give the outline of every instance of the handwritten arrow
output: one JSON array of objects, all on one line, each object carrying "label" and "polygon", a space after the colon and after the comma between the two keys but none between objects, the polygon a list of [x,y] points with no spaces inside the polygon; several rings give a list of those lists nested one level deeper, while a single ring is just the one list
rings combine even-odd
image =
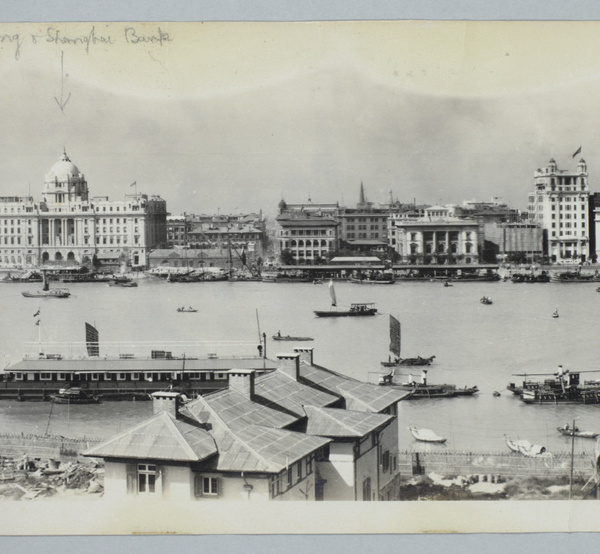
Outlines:
[{"label": "handwritten arrow", "polygon": [[71,94],[70,92],[67,97],[63,102],[64,90],[64,68],[63,61],[64,53],[65,52],[61,51],[61,92],[60,101],[55,97],[54,97],[62,113],[64,113],[64,110],[70,98]]}]

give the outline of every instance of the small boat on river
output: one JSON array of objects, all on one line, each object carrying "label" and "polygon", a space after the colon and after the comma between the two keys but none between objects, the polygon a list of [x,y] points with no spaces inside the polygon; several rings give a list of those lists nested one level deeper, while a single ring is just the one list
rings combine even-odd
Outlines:
[{"label": "small boat on river", "polygon": [[177,310],[178,312],[183,313],[194,313],[198,312],[198,309],[195,309],[191,307],[187,308],[183,307],[179,307]]},{"label": "small boat on river", "polygon": [[[348,310],[343,310],[331,309],[327,311],[313,311],[317,317],[352,317],[373,316],[377,314],[377,308],[374,308],[374,303],[353,303]],[[337,308],[337,301],[333,284],[331,280],[328,285],[331,299],[331,308]]]},{"label": "small boat on river", "polygon": [[51,396],[52,401],[59,404],[95,404],[100,401],[98,395],[93,395],[83,390],[79,387],[72,387],[68,388],[62,388],[55,394]]},{"label": "small boat on river", "polygon": [[424,428],[419,428],[412,426],[408,428],[413,437],[418,441],[424,442],[435,443],[444,443],[448,439],[438,436],[433,430]]},{"label": "small boat on river", "polygon": [[45,272],[43,272],[43,286],[42,290],[34,291],[22,291],[22,295],[27,298],[68,298],[70,294],[69,290],[64,288],[55,288],[51,289],[49,286],[49,282]]},{"label": "small boat on river", "polygon": [[576,426],[573,430],[567,423],[564,427],[558,427],[557,430],[562,434],[566,436],[582,438],[588,438],[593,439],[597,437],[599,433],[591,431],[581,431]]},{"label": "small boat on river", "polygon": [[272,336],[272,339],[276,341],[310,341],[315,340],[311,337],[295,336],[286,335],[282,335],[278,332],[277,334]]},{"label": "small boat on river", "polygon": [[481,303],[485,305],[490,305],[493,303],[491,298],[487,296],[483,296],[480,300],[480,304]]},{"label": "small boat on river", "polygon": [[414,380],[412,375],[408,375],[408,381],[403,383],[394,383],[394,371],[381,377],[378,384],[381,386],[390,386],[404,390],[412,393],[409,399],[418,399],[445,398],[461,396],[471,396],[477,393],[479,390],[477,386],[459,388],[454,384],[429,384],[427,381],[427,370],[423,368],[421,376],[421,382],[419,383]]}]

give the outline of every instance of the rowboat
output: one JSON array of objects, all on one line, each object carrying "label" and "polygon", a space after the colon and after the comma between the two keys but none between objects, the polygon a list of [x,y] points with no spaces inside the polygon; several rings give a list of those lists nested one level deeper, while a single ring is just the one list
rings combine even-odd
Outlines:
[{"label": "rowboat", "polygon": [[570,428],[568,424],[563,427],[558,427],[557,430],[562,434],[566,436],[584,438],[588,438],[592,439],[597,437],[599,433],[591,431],[582,431],[575,427],[575,429]]},{"label": "rowboat", "polygon": [[438,436],[433,430],[424,428],[419,428],[412,426],[408,428],[413,437],[417,440],[422,442],[437,443],[444,443],[448,439]]},{"label": "rowboat", "polygon": [[310,341],[315,340],[311,337],[294,336],[286,335],[282,335],[278,333],[278,334],[272,336],[272,339],[278,341]]}]

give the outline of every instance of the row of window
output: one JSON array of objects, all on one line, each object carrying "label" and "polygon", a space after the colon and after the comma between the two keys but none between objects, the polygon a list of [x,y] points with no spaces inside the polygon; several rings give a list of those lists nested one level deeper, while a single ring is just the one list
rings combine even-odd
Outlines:
[{"label": "row of window", "polygon": [[375,225],[347,225],[346,229],[349,231],[352,231],[356,229],[361,230],[368,230],[366,229],[374,230],[378,230],[383,226]]},{"label": "row of window", "polygon": [[297,230],[283,231],[280,233],[284,236],[326,236],[331,234],[331,231],[324,229],[312,229],[310,230]]},{"label": "row of window", "polygon": [[[113,373],[100,372],[96,373],[82,374],[76,376],[78,380],[87,381],[142,381],[142,380],[150,382],[157,381],[167,381],[171,379],[177,379],[181,378],[181,372],[121,372]],[[47,381],[63,381],[72,380],[73,374],[69,373],[42,372],[38,373],[34,373],[16,372],[13,379],[21,381],[25,380],[32,381],[36,380]],[[208,380],[227,380],[227,373],[221,372],[204,371],[202,372],[185,372],[185,376],[191,379]]]},{"label": "row of window", "polygon": [[313,460],[312,456],[309,456],[289,466],[287,470],[280,474],[271,478],[270,487],[270,492],[271,498],[283,493],[301,481],[313,472]]},{"label": "row of window", "polygon": [[347,233],[347,239],[351,240],[356,238],[361,239],[365,239],[369,238],[374,239],[379,239],[379,233],[375,232],[370,233],[370,237],[368,233],[364,232],[362,233]]}]

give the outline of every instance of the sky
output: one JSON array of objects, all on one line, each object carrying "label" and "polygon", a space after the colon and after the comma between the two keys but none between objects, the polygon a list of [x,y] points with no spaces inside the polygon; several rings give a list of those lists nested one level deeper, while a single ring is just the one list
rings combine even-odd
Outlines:
[{"label": "sky", "polygon": [[[597,120],[600,113],[600,22],[404,22],[223,23],[41,23],[0,25],[0,195],[32,195],[39,199],[45,176],[64,150],[87,178],[91,195],[107,195],[116,200],[132,192],[131,183],[136,182],[138,192],[163,196],[171,213],[236,213],[262,210],[269,217],[276,215],[278,202],[336,202],[351,207],[357,203],[362,181],[368,201],[440,204],[497,198],[514,207],[525,209],[535,170],[554,158],[560,168],[574,170],[582,155],[588,163],[590,190],[600,192],[600,159]],[[581,145],[581,156],[571,157]]]}]

